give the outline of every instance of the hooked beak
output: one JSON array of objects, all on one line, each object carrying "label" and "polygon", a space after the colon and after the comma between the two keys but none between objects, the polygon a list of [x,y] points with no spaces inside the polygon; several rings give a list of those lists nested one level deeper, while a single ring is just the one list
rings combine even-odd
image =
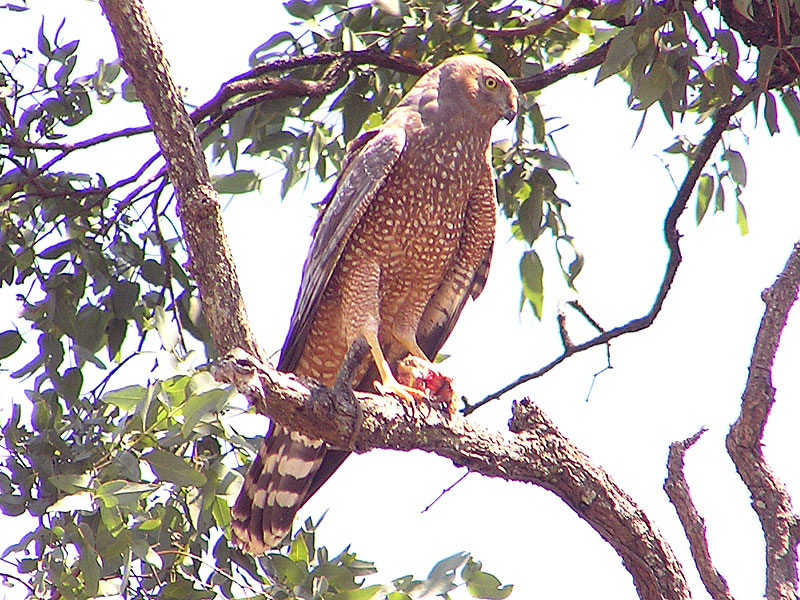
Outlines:
[{"label": "hooked beak", "polygon": [[515,91],[514,93],[509,95],[508,102],[506,106],[504,111],[503,116],[509,123],[514,120],[517,115],[518,111],[518,97]]}]

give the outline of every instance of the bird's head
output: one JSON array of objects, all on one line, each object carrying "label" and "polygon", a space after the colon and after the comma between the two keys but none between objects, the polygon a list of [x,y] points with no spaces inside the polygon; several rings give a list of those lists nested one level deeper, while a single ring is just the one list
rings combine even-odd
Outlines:
[{"label": "bird's head", "polygon": [[471,55],[462,55],[449,58],[438,66],[440,91],[439,104],[448,104],[451,111],[464,114],[469,118],[476,118],[482,121],[489,121],[493,126],[501,117],[510,121],[516,116],[518,108],[518,94],[517,89],[505,73],[498,67],[485,59]]}]

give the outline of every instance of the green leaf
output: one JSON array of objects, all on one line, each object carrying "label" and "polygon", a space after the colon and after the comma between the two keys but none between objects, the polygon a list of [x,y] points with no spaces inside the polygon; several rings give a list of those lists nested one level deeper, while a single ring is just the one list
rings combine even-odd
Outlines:
[{"label": "green leaf", "polygon": [[700,178],[698,184],[696,211],[696,224],[699,225],[706,213],[710,203],[711,197],[714,191],[714,181],[713,177],[707,174],[703,174]]},{"label": "green leaf", "polygon": [[593,35],[595,31],[594,27],[589,20],[581,17],[572,17],[567,20],[567,22],[569,29],[578,34]]},{"label": "green leaf", "polygon": [[121,86],[121,91],[123,99],[128,102],[141,102],[137,95],[133,81],[129,76],[123,82]]},{"label": "green leaf", "polygon": [[332,586],[339,592],[356,589],[359,587],[355,580],[355,576],[351,568],[331,563],[327,563],[321,565],[314,569],[312,573],[313,577],[324,577],[328,582]]},{"label": "green leaf", "polygon": [[720,183],[717,187],[717,191],[715,195],[715,212],[723,211],[725,203],[725,194],[723,185]]},{"label": "green leaf", "polygon": [[745,162],[742,156],[738,151],[732,150],[727,150],[722,154],[722,159],[728,162],[729,166],[729,171],[734,182],[741,187],[745,187],[747,182],[747,174]]},{"label": "green leaf", "polygon": [[102,400],[104,402],[118,407],[124,411],[129,412],[137,406],[142,401],[147,397],[148,389],[138,385],[132,385],[120,389],[109,392],[103,395]]},{"label": "green leaf", "polygon": [[15,353],[21,346],[23,339],[17,330],[9,330],[0,333],[0,360],[8,357]]},{"label": "green leaf", "polygon": [[621,71],[625,68],[636,53],[637,49],[633,39],[634,31],[634,27],[625,27],[615,36],[610,45],[608,53],[596,77],[595,84]]},{"label": "green leaf", "polygon": [[535,250],[529,250],[524,253],[520,262],[520,273],[523,289],[523,297],[530,302],[537,319],[541,319],[543,306],[543,266],[541,260]]},{"label": "green leaf", "polygon": [[179,343],[179,333],[176,327],[168,317],[164,308],[160,306],[156,306],[153,313],[154,319],[154,324],[161,340],[162,345],[164,349],[170,352],[174,352]]},{"label": "green leaf", "polygon": [[534,149],[529,152],[530,154],[537,159],[542,167],[547,170],[551,170],[570,171],[571,169],[570,164],[562,157],[545,151]]},{"label": "green leaf", "polygon": [[180,412],[184,417],[184,423],[181,429],[183,436],[188,437],[202,417],[212,412],[219,412],[231,397],[233,392],[231,389],[225,389],[219,388],[206,391],[191,397],[181,408]]},{"label": "green leaf", "polygon": [[477,598],[495,600],[501,600],[506,598],[513,592],[513,585],[503,585],[495,576],[485,572],[480,571],[472,575],[472,576],[467,582],[467,589],[472,597]]},{"label": "green leaf", "polygon": [[155,551],[153,547],[148,544],[143,540],[139,539],[132,540],[131,548],[136,556],[157,569],[163,568],[163,561],[159,554]]},{"label": "green leaf", "polygon": [[58,394],[63,398],[73,401],[77,400],[83,384],[83,376],[81,370],[75,367],[70,367],[65,371],[63,376],[58,380],[54,380]]},{"label": "green leaf", "polygon": [[153,484],[135,483],[119,479],[116,479],[102,483],[94,493],[95,497],[103,503],[103,505],[109,508],[121,505],[135,507],[138,503],[139,499],[154,492],[157,486]]},{"label": "green leaf", "polygon": [[747,234],[749,230],[745,209],[741,201],[737,199],[737,205],[736,222],[739,227],[740,233],[743,236]]},{"label": "green leaf", "polygon": [[772,92],[768,91],[765,94],[764,116],[770,135],[780,132],[780,129],[778,124],[777,109],[777,102]]},{"label": "green leaf", "polygon": [[157,449],[143,456],[161,481],[165,481],[174,483],[180,486],[188,486],[201,487],[206,481],[206,477],[185,460],[181,457],[161,449]]},{"label": "green leaf", "polygon": [[702,15],[695,9],[693,0],[685,0],[680,3],[681,7],[685,12],[694,28],[701,37],[707,48],[711,47],[713,40],[709,29]]},{"label": "green leaf", "polygon": [[54,260],[71,249],[75,242],[72,240],[67,240],[55,244],[44,250],[39,253],[39,258],[49,260]]},{"label": "green leaf", "polygon": [[267,555],[264,560],[269,564],[269,569],[279,581],[291,587],[298,585],[306,578],[307,571],[296,562],[285,556],[275,553]]},{"label": "green leaf", "polygon": [[726,52],[728,64],[734,69],[738,68],[739,56],[738,45],[732,32],[727,29],[718,29],[715,34],[715,39],[721,48]]},{"label": "green leaf", "polygon": [[765,45],[759,49],[759,55],[757,61],[757,78],[759,85],[766,88],[768,85],[774,63],[779,51],[775,46]]},{"label": "green leaf", "polygon": [[[543,213],[541,193],[535,193],[521,204],[519,209],[518,218],[519,226],[524,238],[528,244],[532,244],[538,236],[541,229],[541,224]],[[541,190],[536,191],[541,192]]]},{"label": "green leaf", "polygon": [[332,600],[375,600],[386,597],[386,588],[382,585],[377,584],[361,588],[340,592],[327,596]]},{"label": "green leaf", "polygon": [[308,20],[313,18],[321,7],[317,8],[316,5],[323,3],[308,2],[307,0],[287,0],[283,5],[285,9],[290,15],[303,20]]},{"label": "green leaf", "polygon": [[783,103],[793,120],[798,135],[800,135],[800,100],[793,88],[788,88],[780,95]]},{"label": "green leaf", "polygon": [[84,539],[84,543],[80,544],[79,570],[83,583],[83,587],[82,592],[86,594],[86,597],[92,597],[96,596],[98,591],[101,568],[98,555],[94,549],[94,538],[90,527],[85,523],[81,523],[80,530]]},{"label": "green leaf", "polygon": [[671,83],[670,75],[665,63],[661,58],[657,58],[647,73],[638,83],[635,87],[635,94],[639,101],[633,108],[636,110],[642,110],[650,106],[662,97]]},{"label": "green leaf", "polygon": [[546,131],[545,122],[538,103],[533,103],[528,109],[528,116],[534,131],[534,142],[538,144],[544,143]]},{"label": "green leaf", "polygon": [[52,475],[47,480],[58,489],[69,494],[73,494],[88,490],[91,486],[93,478],[89,473],[75,474],[61,473]]},{"label": "green leaf", "polygon": [[106,327],[107,343],[109,360],[115,361],[119,361],[120,357],[120,350],[126,335],[128,326],[128,321],[121,318],[112,318],[109,322]]},{"label": "green leaf", "polygon": [[139,284],[130,281],[123,280],[112,283],[112,292],[110,298],[110,307],[116,317],[123,318],[130,318],[134,307],[139,297],[140,288]]},{"label": "green leaf", "polygon": [[233,173],[212,178],[213,184],[216,190],[220,194],[237,194],[246,193],[257,189],[259,181],[259,177],[257,172],[250,170],[238,170]]},{"label": "green leaf", "polygon": [[302,536],[298,534],[292,541],[289,553],[289,558],[296,562],[300,562],[306,565],[309,563],[309,556],[308,549]]},{"label": "green leaf", "polygon": [[610,21],[622,16],[625,12],[625,0],[613,0],[615,1],[600,3],[591,11],[590,18],[594,20],[601,20]]},{"label": "green leaf", "polygon": [[43,55],[48,58],[52,58],[52,54],[50,42],[47,39],[44,32],[44,25],[45,21],[43,15],[38,34],[37,45],[39,52]]},{"label": "green leaf", "polygon": [[456,572],[469,559],[469,554],[464,552],[459,552],[438,562],[431,570],[424,584],[424,591],[423,596],[445,595],[455,588],[454,580]]},{"label": "green leaf", "polygon": [[153,259],[146,259],[141,266],[141,276],[148,282],[157,286],[162,286],[165,282],[165,269],[161,263]]}]

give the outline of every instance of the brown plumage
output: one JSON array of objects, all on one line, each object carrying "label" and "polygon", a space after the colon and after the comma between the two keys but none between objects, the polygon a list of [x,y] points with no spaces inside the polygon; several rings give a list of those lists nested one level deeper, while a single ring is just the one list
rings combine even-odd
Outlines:
[{"label": "brown plumage", "polygon": [[[491,129],[500,117],[513,118],[517,108],[517,92],[507,76],[492,63],[472,55],[450,58],[423,76],[377,129],[366,133],[351,143],[340,174],[313,231],[313,240],[303,271],[300,290],[278,367],[332,386],[349,344],[363,336],[370,348],[381,391],[412,401],[420,393],[396,382],[390,368],[408,353],[431,361],[451,331],[468,297],[481,294],[490,262],[495,222],[496,200],[489,154]],[[280,427],[272,427],[249,471],[231,514],[234,539],[246,551],[259,555],[278,544],[289,531],[296,512],[341,464],[349,452],[328,448],[324,443]],[[372,391],[366,365],[353,382],[360,389]]]}]

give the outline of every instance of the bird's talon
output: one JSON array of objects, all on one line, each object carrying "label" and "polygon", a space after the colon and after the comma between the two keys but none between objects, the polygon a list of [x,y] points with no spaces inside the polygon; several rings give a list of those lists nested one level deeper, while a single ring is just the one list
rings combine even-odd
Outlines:
[{"label": "bird's talon", "polygon": [[375,380],[374,384],[377,390],[383,395],[393,395],[406,402],[414,404],[427,398],[427,395],[425,391],[401,384],[394,380],[380,382]]}]

